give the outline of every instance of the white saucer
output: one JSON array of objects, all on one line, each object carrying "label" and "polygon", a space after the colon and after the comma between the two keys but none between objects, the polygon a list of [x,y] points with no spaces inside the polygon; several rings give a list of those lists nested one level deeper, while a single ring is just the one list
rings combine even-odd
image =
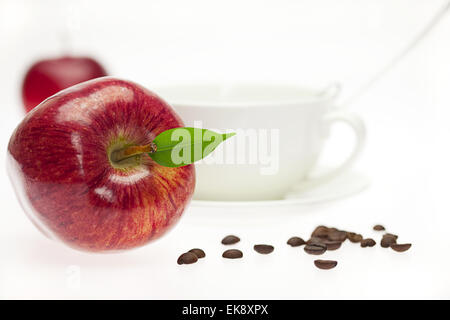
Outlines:
[{"label": "white saucer", "polygon": [[[353,195],[362,191],[370,185],[370,180],[366,175],[349,170],[350,171],[345,172],[328,182],[307,191],[298,192],[292,191],[285,195],[284,199],[277,200],[247,201],[227,201],[193,200],[190,205],[193,207],[257,207],[278,206],[299,205],[307,205],[335,200]],[[297,189],[294,186],[293,190]]]}]

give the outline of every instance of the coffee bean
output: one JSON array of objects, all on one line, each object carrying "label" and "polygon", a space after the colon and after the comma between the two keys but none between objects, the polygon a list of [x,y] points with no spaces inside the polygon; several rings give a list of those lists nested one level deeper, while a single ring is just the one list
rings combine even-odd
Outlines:
[{"label": "coffee bean", "polygon": [[353,232],[347,232],[347,237],[351,242],[356,243],[360,243],[363,238],[361,234],[357,234]]},{"label": "coffee bean", "polygon": [[397,235],[389,234],[391,233],[388,233],[384,234],[380,243],[381,247],[386,248],[390,247],[393,244],[395,244],[398,237]]},{"label": "coffee bean", "polygon": [[394,243],[396,244],[391,244],[390,248],[391,247],[394,250],[398,252],[403,252],[408,250],[409,248],[410,250],[411,244],[398,244]]},{"label": "coffee bean", "polygon": [[395,240],[388,238],[382,238],[382,240],[380,242],[380,246],[384,248],[388,248],[393,244],[395,244]]},{"label": "coffee bean", "polygon": [[306,245],[310,244],[319,243],[323,243],[328,239],[324,238],[316,237],[312,237],[306,241]]},{"label": "coffee bean", "polygon": [[270,245],[258,244],[260,245],[254,245],[254,250],[259,253],[262,254],[268,254],[274,251],[274,247]]},{"label": "coffee bean", "polygon": [[384,231],[385,229],[385,227],[381,225],[375,225],[373,228],[373,230],[378,231]]},{"label": "coffee bean", "polygon": [[242,251],[235,249],[231,249],[223,252],[222,256],[223,258],[232,259],[236,259],[244,257]]},{"label": "coffee bean", "polygon": [[240,241],[240,238],[236,236],[232,235],[229,235],[224,238],[223,238],[221,243],[225,245],[235,244],[236,243]]},{"label": "coffee bean", "polygon": [[316,255],[320,255],[324,253],[327,249],[327,245],[317,242],[315,243],[308,244],[304,247],[304,251],[309,254]]},{"label": "coffee bean", "polygon": [[311,237],[317,237],[324,238],[328,237],[329,231],[330,231],[329,228],[328,228],[324,226],[319,226],[312,232]]},{"label": "coffee bean", "polygon": [[337,263],[337,261],[329,260],[315,260],[314,263],[317,268],[325,270],[328,270],[333,268],[336,267]]},{"label": "coffee bean", "polygon": [[369,238],[367,239],[363,239],[361,242],[361,247],[365,248],[366,247],[372,247],[376,245],[376,243],[373,239]]},{"label": "coffee bean", "polygon": [[291,237],[287,242],[287,244],[293,246],[291,247],[295,247],[303,245],[306,243],[302,238],[298,237]]},{"label": "coffee bean", "polygon": [[197,257],[198,258],[203,258],[205,257],[205,253],[202,249],[196,248],[189,250],[189,252],[194,253]]},{"label": "coffee bean", "polygon": [[187,253],[183,253],[178,259],[177,262],[179,265],[184,264],[191,264],[197,262],[198,258],[197,257],[194,253],[190,252],[185,252]]},{"label": "coffee bean", "polygon": [[331,251],[336,250],[340,248],[342,243],[341,241],[328,241],[324,242],[325,246],[326,244],[327,250]]},{"label": "coffee bean", "polygon": [[334,241],[338,241],[342,242],[346,240],[347,238],[347,234],[345,231],[335,230],[333,231],[331,231],[328,235],[328,239]]}]

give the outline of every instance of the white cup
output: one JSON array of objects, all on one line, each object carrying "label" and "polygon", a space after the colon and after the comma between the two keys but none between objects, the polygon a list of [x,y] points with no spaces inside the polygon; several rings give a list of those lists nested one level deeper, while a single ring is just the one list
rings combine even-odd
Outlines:
[{"label": "white cup", "polygon": [[[177,85],[161,87],[154,91],[172,105],[188,127],[201,125],[206,128],[225,132],[229,130],[239,133],[217,148],[215,152],[225,157],[217,157],[211,161],[206,160],[196,165],[197,179],[194,198],[201,200],[218,200],[241,201],[281,199],[295,185],[307,189],[328,181],[351,166],[361,151],[365,138],[365,127],[361,119],[354,114],[335,107],[334,102],[339,90],[339,86],[332,86],[324,90],[313,90],[293,85],[272,85],[252,84],[224,86],[225,85]],[[316,164],[332,124],[339,121],[348,124],[355,132],[356,142],[353,150],[344,163],[327,173],[313,178],[308,176]],[[251,142],[251,134],[241,140],[242,136],[255,131],[258,139]],[[255,151],[255,143],[259,148],[256,162],[249,153]],[[262,142],[267,144],[264,148],[267,152],[260,152]],[[261,154],[271,154],[266,157],[261,158]],[[265,131],[267,140],[262,139]],[[210,164],[215,161],[220,163]]]}]

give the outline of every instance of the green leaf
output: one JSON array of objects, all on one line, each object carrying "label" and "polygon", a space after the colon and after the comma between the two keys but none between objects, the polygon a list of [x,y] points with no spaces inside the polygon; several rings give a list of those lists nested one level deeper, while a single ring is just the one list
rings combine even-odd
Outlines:
[{"label": "green leaf", "polygon": [[221,143],[227,139],[235,135],[235,133],[220,134],[210,130],[190,127],[184,127],[180,128],[174,128],[163,132],[156,137],[153,142],[156,144],[157,148],[156,152],[149,154],[152,159],[159,164],[168,167],[179,167],[191,164],[207,156]]}]

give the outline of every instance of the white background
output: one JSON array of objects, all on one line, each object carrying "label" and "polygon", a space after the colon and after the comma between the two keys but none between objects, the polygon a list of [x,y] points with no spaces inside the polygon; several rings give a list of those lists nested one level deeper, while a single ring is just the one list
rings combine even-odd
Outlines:
[{"label": "white background", "polygon": [[[378,83],[349,107],[365,119],[368,130],[368,145],[356,168],[373,179],[369,189],[353,197],[322,205],[246,210],[188,209],[180,223],[165,237],[143,248],[119,254],[90,254],[74,251],[43,237],[25,217],[16,199],[4,169],[0,170],[0,298],[138,298],[161,299],[190,298],[196,299],[371,298],[450,298],[449,204],[450,78],[450,16],[446,16],[429,37]],[[341,0],[213,1],[209,0],[173,1],[80,1],[71,6],[69,1],[27,1],[0,0],[0,145],[5,153],[10,135],[23,116],[19,97],[21,79],[27,67],[36,58],[57,55],[63,51],[93,55],[103,61],[110,74],[134,80],[150,88],[154,85],[177,82],[254,80],[319,85],[338,79],[344,86],[343,98],[348,97],[407,43],[446,1],[434,0]],[[288,247],[285,243],[290,236],[297,235],[307,238],[316,225],[325,224],[359,232],[379,240],[380,236],[370,229],[376,223],[383,223],[391,232],[399,234],[399,242],[413,242],[411,250],[402,254],[378,247],[366,249],[346,242],[339,251],[327,253],[323,258],[336,258],[340,263],[332,271],[320,271],[313,266],[314,257],[306,255],[301,249]],[[350,147],[347,142],[350,133],[337,126],[324,157],[324,162],[337,161]],[[244,251],[244,260],[224,261],[220,239],[230,233],[238,235],[243,240],[236,246]],[[177,266],[177,255],[193,247],[203,248],[208,256],[194,265]],[[272,243],[276,250],[269,256],[258,255],[251,249],[254,243]],[[62,41],[65,25],[69,26],[70,41]],[[5,168],[3,155],[0,168]]]}]

